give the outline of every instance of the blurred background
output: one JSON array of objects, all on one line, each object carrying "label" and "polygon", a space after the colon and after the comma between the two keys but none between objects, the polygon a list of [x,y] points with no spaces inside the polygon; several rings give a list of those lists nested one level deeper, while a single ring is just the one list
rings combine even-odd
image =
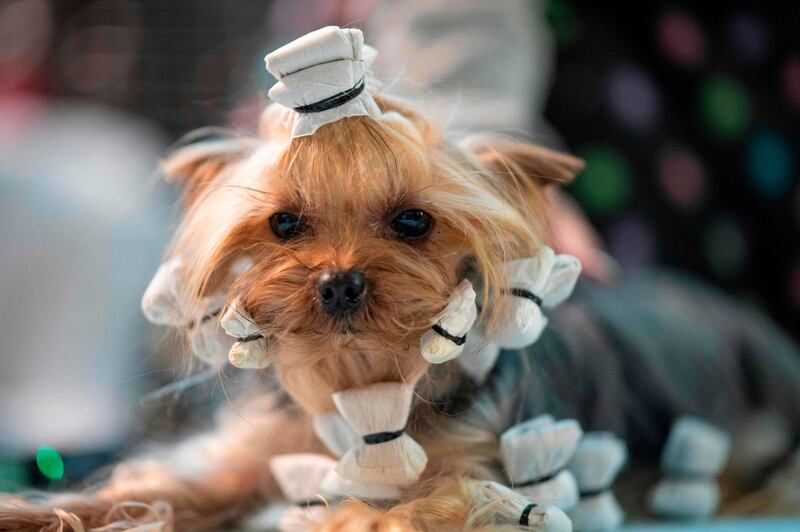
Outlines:
[{"label": "blurred background", "polygon": [[308,31],[330,24],[362,28],[381,54],[376,67],[391,90],[425,102],[443,102],[442,120],[454,131],[497,130],[566,148],[586,158],[588,167],[567,192],[577,200],[618,264],[625,270],[661,265],[691,271],[767,312],[796,337],[800,329],[800,189],[797,182],[800,135],[800,4],[793,2],[646,2],[622,6],[564,0],[270,1],[8,0],[0,2],[0,303],[0,491],[58,487],[83,480],[89,471],[121,455],[144,435],[169,435],[210,421],[210,408],[224,398],[224,383],[239,379],[233,369],[177,398],[151,393],[184,374],[185,363],[140,316],[139,298],[157,266],[177,217],[176,194],[156,176],[157,161],[171,140],[192,129],[212,124],[252,132],[272,81],[262,66],[265,53]]}]

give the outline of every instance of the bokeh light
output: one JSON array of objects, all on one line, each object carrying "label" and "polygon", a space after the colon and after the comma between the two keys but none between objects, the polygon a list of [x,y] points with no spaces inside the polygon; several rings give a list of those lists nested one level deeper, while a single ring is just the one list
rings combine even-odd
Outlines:
[{"label": "bokeh light", "polygon": [[672,204],[683,210],[692,211],[700,205],[706,195],[706,180],[705,171],[702,163],[696,154],[688,148],[683,146],[670,146],[661,150],[658,157],[657,166],[657,175],[661,186],[666,196]]},{"label": "bokeh light", "polygon": [[42,446],[38,448],[36,455],[36,463],[39,470],[46,478],[53,480],[59,480],[63,478],[64,474],[64,465],[61,455],[54,448],[47,446]]},{"label": "bokeh light", "polygon": [[577,37],[577,24],[574,9],[568,0],[548,0],[546,8],[546,17],[558,43],[563,46],[566,46],[574,43]]},{"label": "bokeh light", "polygon": [[732,79],[724,77],[711,77],[702,85],[700,93],[700,105],[701,115],[705,126],[710,134],[722,140],[731,141],[738,139],[744,132],[749,124],[751,116],[750,102],[747,93],[740,83]]},{"label": "bokeh light", "polygon": [[623,207],[629,202],[632,192],[632,177],[630,168],[624,157],[612,147],[604,145],[595,145],[580,151],[580,155],[586,160],[586,169],[577,177],[574,187],[575,195],[591,215],[605,215],[614,213]]},{"label": "bokeh light", "polygon": [[766,199],[779,199],[788,193],[794,180],[795,161],[791,144],[787,137],[772,129],[762,128],[755,132],[747,142],[744,152],[747,174],[754,188]]},{"label": "bokeh light", "polygon": [[628,128],[638,131],[651,130],[657,123],[661,115],[661,98],[653,79],[642,69],[626,65],[615,68],[609,75],[607,89],[609,106],[613,118]]},{"label": "bokeh light", "polygon": [[726,28],[727,40],[732,51],[732,55],[738,62],[752,65],[761,62],[769,52],[772,44],[772,36],[771,31],[766,22],[760,17],[754,14],[741,12],[733,15],[727,21]]},{"label": "bokeh light", "polygon": [[786,62],[783,69],[782,76],[782,86],[784,94],[789,103],[796,108],[800,108],[800,56],[794,56]]},{"label": "bokeh light", "polygon": [[658,22],[656,31],[658,43],[663,55],[671,62],[685,68],[694,68],[701,64],[705,56],[706,51],[705,38],[701,27],[691,15],[678,11],[668,11],[663,14]]},{"label": "bokeh light", "polygon": [[654,260],[657,243],[651,224],[636,214],[627,216],[611,225],[607,234],[610,252],[617,260],[623,268],[633,269],[651,264]]},{"label": "bokeh light", "polygon": [[748,244],[746,236],[737,222],[731,216],[720,216],[709,223],[704,232],[702,238],[703,253],[707,265],[713,275],[722,281],[732,281],[739,277],[745,270],[748,260]]}]

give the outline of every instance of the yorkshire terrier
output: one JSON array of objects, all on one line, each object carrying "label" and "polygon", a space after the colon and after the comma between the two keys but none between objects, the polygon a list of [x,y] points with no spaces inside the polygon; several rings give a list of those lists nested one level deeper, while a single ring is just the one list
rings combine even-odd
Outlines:
[{"label": "yorkshire terrier", "polygon": [[[800,395],[790,384],[800,382],[800,360],[793,345],[781,337],[780,354],[757,362],[767,340],[753,332],[772,328],[758,317],[730,334],[749,345],[715,351],[719,359],[697,362],[729,368],[718,376],[727,383],[702,392],[697,374],[685,382],[665,369],[660,376],[641,367],[694,358],[704,340],[697,324],[712,321],[709,331],[743,321],[719,295],[700,296],[677,281],[660,279],[649,285],[649,297],[608,287],[590,288],[584,300],[552,316],[549,331],[533,348],[506,352],[485,384],[474,382],[453,362],[433,366],[420,355],[420,340],[464,278],[476,288],[481,330],[490,331],[508,316],[498,299],[509,287],[503,263],[532,255],[548,240],[545,188],[570,182],[583,167],[581,159],[539,146],[490,137],[453,141],[435,123],[403,101],[369,88],[379,111],[332,120],[309,134],[297,135],[283,105],[272,104],[262,114],[258,136],[218,133],[196,137],[176,148],[162,163],[167,178],[182,185],[185,215],[168,254],[182,259],[182,305],[198,319],[184,323],[188,335],[206,315],[207,301],[217,293],[246,313],[268,345],[270,365],[263,378],[276,380],[282,389],[254,399],[211,434],[198,436],[167,452],[119,464],[105,485],[87,494],[58,496],[42,504],[10,499],[0,505],[0,529],[87,530],[115,523],[115,530],[154,522],[165,530],[225,527],[281,496],[268,464],[272,456],[298,452],[329,453],[314,435],[312,419],[335,411],[334,393],[386,382],[413,384],[415,397],[406,432],[424,448],[428,463],[418,481],[403,487],[400,500],[388,506],[349,500],[330,510],[318,530],[390,531],[456,531],[483,522],[475,516],[482,511],[464,479],[505,480],[498,458],[498,435],[516,422],[545,412],[579,419],[586,427],[609,429],[630,441],[632,452],[648,458],[679,414],[719,410],[719,419],[735,419],[725,408],[749,411],[754,403],[778,408],[797,429]],[[683,338],[663,333],[681,326],[679,311],[688,324]],[[637,329],[641,334],[629,342],[622,330]],[[751,396],[741,379],[751,370]],[[672,393],[684,383],[687,401]],[[786,371],[775,372],[778,357]],[[719,309],[713,317],[703,310]]]}]

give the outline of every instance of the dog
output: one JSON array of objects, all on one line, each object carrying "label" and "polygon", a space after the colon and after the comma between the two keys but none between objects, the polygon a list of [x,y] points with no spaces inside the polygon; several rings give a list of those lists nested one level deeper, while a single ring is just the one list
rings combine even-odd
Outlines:
[{"label": "dog", "polygon": [[[286,453],[327,452],[314,435],[312,418],[334,411],[333,393],[380,383],[399,382],[414,385],[416,397],[406,430],[425,450],[428,463],[418,481],[404,488],[399,502],[382,506],[350,500],[331,510],[318,530],[387,531],[461,530],[479,523],[479,508],[464,479],[505,479],[498,461],[498,436],[524,408],[516,403],[508,419],[491,409],[470,409],[469,401],[483,397],[455,363],[432,365],[420,355],[420,340],[464,278],[477,288],[480,324],[488,331],[507,316],[497,297],[509,288],[504,262],[533,255],[548,240],[546,188],[568,183],[584,168],[581,159],[540,146],[490,136],[451,140],[438,125],[403,100],[377,92],[373,95],[380,114],[344,117],[320,127],[312,135],[294,136],[284,107],[274,103],[264,110],[257,135],[215,131],[188,139],[166,157],[162,165],[166,178],[182,186],[184,215],[167,255],[182,260],[180,295],[186,313],[200,318],[183,323],[186,335],[208,314],[207,302],[217,294],[246,313],[269,344],[269,367],[263,375],[280,386],[242,406],[240,415],[222,419],[216,432],[193,437],[175,448],[120,463],[105,484],[87,493],[57,496],[41,504],[7,498],[0,507],[0,529],[86,530],[107,525],[119,529],[149,525],[167,530],[225,527],[281,495],[269,467],[269,458]],[[523,371],[501,367],[484,396],[516,397],[514,390],[527,387]],[[593,338],[584,309],[573,307],[555,331],[565,337]],[[576,397],[605,378],[601,371],[580,383],[576,377],[598,360],[566,360]],[[608,403],[623,413],[619,433],[637,432],[638,417]],[[656,410],[674,399],[654,388]],[[796,360],[783,377],[790,383],[800,372]],[[797,393],[792,391],[786,409],[798,404]],[[606,411],[582,416],[590,423]],[[491,402],[499,413],[506,399]],[[581,417],[580,405],[565,413]],[[654,431],[651,439],[663,442],[664,434]]]}]

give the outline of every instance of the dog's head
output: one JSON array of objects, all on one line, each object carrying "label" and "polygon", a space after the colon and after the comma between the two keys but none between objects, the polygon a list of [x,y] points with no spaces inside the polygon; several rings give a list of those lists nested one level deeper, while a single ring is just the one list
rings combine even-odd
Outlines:
[{"label": "dog's head", "polygon": [[[535,146],[492,140],[456,144],[446,139],[426,119],[395,101],[378,96],[381,117],[351,117],[323,126],[313,135],[292,139],[275,105],[264,112],[260,137],[214,136],[181,146],[164,161],[167,175],[184,182],[186,214],[171,251],[185,260],[187,297],[192,301],[225,287],[227,301],[237,300],[270,339],[274,360],[284,386],[302,405],[313,411],[329,410],[331,392],[379,381],[416,381],[427,372],[427,364],[419,354],[419,339],[445,305],[452,290],[464,276],[471,276],[487,303],[503,286],[502,262],[531,255],[543,237],[543,183],[548,180],[568,181],[583,165],[578,159]],[[233,280],[230,267],[244,256],[254,264],[246,273]]]}]

